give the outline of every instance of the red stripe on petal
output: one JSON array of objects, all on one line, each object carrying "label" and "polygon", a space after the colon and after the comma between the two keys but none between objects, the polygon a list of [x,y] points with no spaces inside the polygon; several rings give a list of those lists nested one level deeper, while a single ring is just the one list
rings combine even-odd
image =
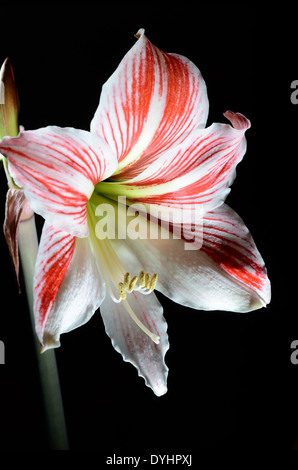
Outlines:
[{"label": "red stripe on petal", "polygon": [[115,72],[104,86],[99,105],[91,124],[91,129],[99,135],[103,136],[116,153],[120,164],[114,179],[123,179],[135,177],[150,163],[156,160],[159,154],[181,141],[186,133],[198,126],[204,127],[207,118],[208,104],[205,84],[198,69],[185,57],[174,54],[166,54],[152,44],[143,34],[139,40],[124,58]]},{"label": "red stripe on petal", "polygon": [[199,86],[197,78],[191,73],[191,69],[186,66],[186,61],[177,55],[166,54],[159,51],[160,56],[159,65],[164,64],[164,68],[167,72],[166,103],[162,119],[149,147],[147,148],[146,153],[148,155],[152,154],[161,149],[165,150],[170,146],[175,145],[178,136],[186,132],[190,132],[197,124],[201,119],[201,115],[193,116],[194,105]]},{"label": "red stripe on petal", "polygon": [[229,191],[229,187],[233,181],[237,164],[241,161],[246,150],[245,129],[249,127],[249,121],[241,115],[235,120],[243,122],[243,129],[235,129],[229,125],[223,124],[214,124],[206,129],[197,129],[188,135],[182,143],[160,155],[158,159],[146,168],[142,173],[128,181],[121,183],[121,190],[131,201],[143,203],[190,210],[194,210],[196,204],[204,207],[204,214],[219,206],[225,199]]},{"label": "red stripe on petal", "polygon": [[62,128],[51,126],[34,131],[22,132],[17,138],[6,138],[1,141],[0,150],[8,159],[10,172],[18,185],[23,188],[26,196],[33,210],[44,217],[48,222],[55,225],[59,228],[76,236],[83,237],[88,236],[88,227],[86,221],[86,204],[92,193],[96,184],[101,180],[111,175],[117,166],[117,159],[108,147],[104,140],[95,135],[88,132],[71,128]]},{"label": "red stripe on petal", "polygon": [[46,225],[43,230],[36,264],[34,284],[34,307],[36,319],[36,327],[39,338],[42,338],[45,327],[50,313],[53,307],[58,291],[68,269],[72,259],[75,247],[75,238],[51,226]]},{"label": "red stripe on petal", "polygon": [[224,204],[214,212],[210,212],[204,217],[203,232],[203,245],[201,249],[207,254],[221,267],[232,276],[259,293],[265,300],[267,304],[270,299],[270,287],[264,262],[248,230],[238,215],[230,208]]}]

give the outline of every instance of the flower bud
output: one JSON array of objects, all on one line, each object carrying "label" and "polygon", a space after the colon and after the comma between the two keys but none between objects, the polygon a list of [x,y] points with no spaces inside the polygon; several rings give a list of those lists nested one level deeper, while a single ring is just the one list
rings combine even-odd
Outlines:
[{"label": "flower bud", "polygon": [[4,62],[1,68],[0,73],[0,140],[5,136],[17,136],[19,132],[18,118],[19,110],[19,101],[17,89],[16,89],[13,71],[9,58],[7,58]]}]

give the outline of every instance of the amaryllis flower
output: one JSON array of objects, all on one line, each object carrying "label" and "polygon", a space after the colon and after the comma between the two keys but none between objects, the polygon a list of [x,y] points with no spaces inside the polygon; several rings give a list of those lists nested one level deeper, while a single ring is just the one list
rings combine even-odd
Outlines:
[{"label": "amaryllis flower", "polygon": [[[103,87],[99,105],[92,120],[90,132],[70,128],[48,127],[20,133],[16,138],[3,138],[0,150],[8,159],[10,172],[17,184],[22,187],[33,210],[45,219],[35,271],[34,302],[37,335],[44,349],[60,346],[60,335],[87,322],[99,306],[107,332],[116,350],[137,367],[139,373],[158,396],[166,392],[167,367],[163,359],[169,346],[163,310],[153,290],[158,290],[179,304],[197,309],[245,312],[265,306],[270,301],[270,287],[263,261],[248,230],[237,214],[224,203],[235,174],[235,168],[244,155],[246,148],[245,132],[251,125],[243,115],[229,111],[225,115],[231,124],[213,124],[205,129],[208,112],[208,101],[205,83],[197,67],[185,57],[175,54],[166,54],[152,44],[140,29],[135,44]],[[136,203],[153,216],[151,220],[142,219],[145,226],[169,224],[169,237],[110,237],[98,237],[96,229],[103,216],[102,205],[113,207],[117,222],[122,208],[116,204],[119,195],[128,206]],[[201,243],[190,250],[186,249],[197,230],[204,234]],[[178,226],[181,238],[174,236]]]}]

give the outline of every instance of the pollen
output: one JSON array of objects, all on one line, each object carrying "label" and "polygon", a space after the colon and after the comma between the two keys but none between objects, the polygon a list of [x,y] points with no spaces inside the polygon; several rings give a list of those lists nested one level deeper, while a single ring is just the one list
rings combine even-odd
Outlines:
[{"label": "pollen", "polygon": [[131,280],[129,284],[128,291],[131,292],[133,291],[135,287],[138,280],[138,277],[136,276],[134,276]]},{"label": "pollen", "polygon": [[152,292],[155,288],[157,283],[158,277],[158,275],[157,274],[153,274],[153,275],[150,282],[150,287],[149,287]]},{"label": "pollen", "polygon": [[122,300],[125,300],[127,295],[126,294],[126,287],[124,283],[122,282],[121,281],[118,285],[119,289],[119,295]]},{"label": "pollen", "polygon": [[133,291],[137,291],[145,295],[150,294],[155,288],[158,280],[158,276],[155,272],[151,277],[149,273],[145,273],[144,271],[140,271],[139,276],[134,276],[131,278],[130,272],[126,272],[122,282],[119,282],[118,287],[119,295],[121,300],[125,300],[127,296],[127,293],[132,293]]}]

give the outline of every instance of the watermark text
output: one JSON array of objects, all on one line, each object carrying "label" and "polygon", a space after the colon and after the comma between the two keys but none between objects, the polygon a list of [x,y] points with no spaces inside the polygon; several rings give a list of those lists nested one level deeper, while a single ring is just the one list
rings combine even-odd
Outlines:
[{"label": "watermark text", "polygon": [[203,240],[203,223],[202,208],[197,205],[180,209],[137,203],[127,204],[126,196],[119,196],[117,202],[110,203],[106,202],[97,205],[95,211],[95,215],[97,219],[95,226],[95,234],[99,240],[110,239],[128,239],[132,240],[143,239],[148,239],[152,240],[161,239],[180,239],[184,240],[184,250],[197,250],[201,248]]},{"label": "watermark text", "polygon": [[122,456],[115,454],[106,458],[106,465],[129,465],[136,468],[141,464],[143,469],[145,465],[157,465],[155,464],[164,465],[179,465],[192,466],[192,455],[190,454],[186,455],[174,454],[158,455],[152,454],[144,458],[140,456]]},{"label": "watermark text", "polygon": [[290,87],[292,89],[294,89],[294,91],[292,92],[290,97],[291,103],[295,105],[298,104],[298,80],[293,80]]},{"label": "watermark text", "polygon": [[293,340],[290,347],[294,350],[291,354],[290,356],[290,360],[293,365],[297,365],[298,363],[298,340]]}]

